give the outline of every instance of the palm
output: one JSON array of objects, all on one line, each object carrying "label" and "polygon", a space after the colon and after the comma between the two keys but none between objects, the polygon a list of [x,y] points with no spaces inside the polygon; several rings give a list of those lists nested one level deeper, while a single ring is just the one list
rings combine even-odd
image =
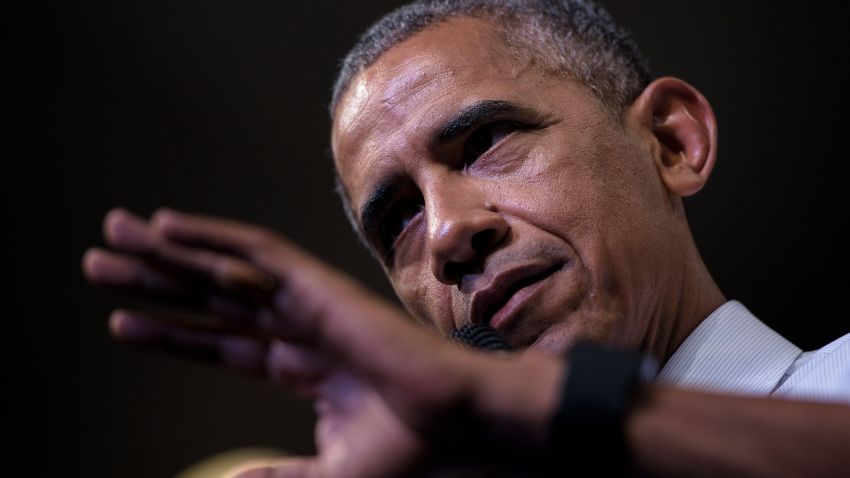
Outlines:
[{"label": "palm", "polygon": [[421,454],[420,443],[409,428],[399,421],[376,392],[361,381],[343,372],[337,372],[329,375],[320,385],[317,406],[319,417],[316,427],[316,438],[318,453],[314,465],[318,476],[349,477],[381,477],[396,476],[411,465]]},{"label": "palm", "polygon": [[[411,470],[423,463],[425,457],[423,444],[409,427],[400,421],[376,392],[360,380],[343,372],[328,374],[318,386],[317,409],[319,416],[316,428],[317,456],[307,459],[297,459],[274,465],[271,476],[283,478],[321,478],[325,477],[342,478],[372,478],[400,476],[411,477]],[[421,472],[415,476],[426,476],[430,478],[465,478],[515,476],[506,471],[485,467],[444,467],[429,469]]]}]

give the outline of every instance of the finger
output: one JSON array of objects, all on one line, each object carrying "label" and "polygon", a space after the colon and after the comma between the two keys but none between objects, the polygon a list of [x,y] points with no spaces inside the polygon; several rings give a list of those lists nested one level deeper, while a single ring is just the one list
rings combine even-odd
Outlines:
[{"label": "finger", "polygon": [[265,374],[266,355],[268,347],[266,342],[245,336],[222,333],[217,331],[201,330],[179,323],[172,317],[161,314],[153,314],[134,311],[118,310],[111,315],[109,322],[111,332],[119,341],[148,350],[161,351],[196,360],[240,372],[254,374]]},{"label": "finger", "polygon": [[176,279],[137,258],[96,248],[92,248],[86,251],[83,257],[83,267],[84,275],[95,285],[120,289],[132,289],[139,288],[153,293],[174,294],[185,293],[185,288]]},{"label": "finger", "polygon": [[116,208],[111,210],[106,214],[102,225],[103,235],[107,243],[119,249],[129,252],[144,254],[151,254],[155,248],[156,238],[149,231],[147,225],[143,219],[123,208]]},{"label": "finger", "polygon": [[315,458],[288,458],[284,459],[254,460],[241,465],[224,476],[230,478],[319,478]]},{"label": "finger", "polygon": [[[429,370],[427,359],[443,346],[443,341],[421,331],[414,325],[404,320],[402,312],[371,294],[348,277],[263,229],[227,220],[181,213],[170,210],[160,210],[155,214],[151,225],[164,236],[188,244],[225,249],[249,257],[261,267],[272,272],[284,282],[272,299],[274,308],[295,333],[318,342],[320,348],[380,384],[402,384],[426,390],[431,380],[420,380],[410,369]],[[398,367],[414,358],[418,363],[413,367]],[[431,371],[431,375],[438,375],[438,371]]]},{"label": "finger", "polygon": [[306,397],[316,397],[318,384],[327,374],[332,366],[326,354],[319,353],[314,347],[274,340],[270,346],[266,367],[268,375],[273,381]]},{"label": "finger", "polygon": [[155,212],[152,217],[151,224],[154,229],[166,237],[179,242],[237,254],[246,257],[252,256],[256,251],[270,243],[283,240],[279,237],[267,230],[256,226],[226,219],[200,215],[183,213],[170,209],[164,208]]},{"label": "finger", "polygon": [[270,292],[266,297],[270,306],[287,319],[282,321],[280,315],[274,319],[279,326],[285,322],[284,327],[292,330],[279,333],[286,338],[305,338],[314,335],[315,319],[328,301],[329,291],[338,291],[339,278],[335,271],[277,235],[258,227],[224,219],[182,213],[167,209],[156,211],[151,221],[151,227],[167,239],[177,241],[184,247],[218,249],[250,258],[249,266],[270,273],[264,277],[274,279],[257,285],[256,289]]},{"label": "finger", "polygon": [[256,322],[258,316],[256,307],[199,287],[196,281],[189,283],[142,259],[95,248],[85,252],[83,259],[83,271],[87,279],[95,285],[121,291],[150,296],[164,303],[203,310],[224,318],[246,322]]},{"label": "finger", "polygon": [[150,226],[146,221],[123,209],[115,209],[108,213],[104,221],[104,234],[108,243],[119,250],[139,255],[149,260],[155,260],[160,266],[181,272],[191,279],[202,281],[206,280],[225,291],[256,303],[266,303],[270,294],[276,286],[276,282],[272,276],[239,257],[202,248],[185,246],[169,240]]},{"label": "finger", "polygon": [[168,209],[160,209],[152,216],[151,227],[164,237],[182,244],[224,252],[240,256],[280,279],[286,279],[289,272],[314,269],[322,263],[299,247],[281,236],[267,229],[252,225],[222,218],[184,213]]},{"label": "finger", "polygon": [[259,227],[223,219],[183,213],[167,209],[156,211],[151,221],[151,227],[164,237],[177,241],[184,245],[224,250],[247,257],[258,269],[271,273],[279,282],[271,297],[274,308],[285,316],[288,322],[303,329],[302,336],[314,335],[316,323],[327,313],[339,313],[350,315],[347,310],[336,311],[331,309],[345,307],[351,303],[371,302],[372,297],[348,277],[281,237]]}]

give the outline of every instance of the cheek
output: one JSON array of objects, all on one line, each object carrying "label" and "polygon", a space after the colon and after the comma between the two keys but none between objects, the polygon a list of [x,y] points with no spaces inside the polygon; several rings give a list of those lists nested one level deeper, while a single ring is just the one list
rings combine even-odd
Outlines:
[{"label": "cheek", "polygon": [[407,309],[417,320],[426,325],[435,328],[444,333],[449,333],[454,327],[452,320],[451,295],[450,287],[436,280],[430,273],[430,268],[426,266],[407,266],[401,271],[390,276],[390,280],[397,294]]},{"label": "cheek", "polygon": [[598,221],[606,216],[600,197],[602,194],[591,164],[596,159],[585,157],[587,153],[579,149],[566,152],[543,145],[529,151],[528,161],[523,165],[521,179],[517,178],[502,194],[502,202],[510,204],[510,210],[521,211],[520,215],[533,225],[571,244],[589,235],[593,235],[598,228]]},{"label": "cheek", "polygon": [[522,214],[530,223],[565,242],[573,249],[581,268],[586,270],[587,287],[604,297],[616,297],[620,290],[622,266],[618,263],[624,244],[640,240],[635,228],[640,228],[644,217],[641,211],[640,196],[636,196],[634,180],[642,181],[631,168],[623,163],[638,160],[628,156],[628,151],[610,138],[594,138],[593,141],[573,144],[569,149],[548,144],[534,150],[526,170],[529,174],[513,207],[522,210]]},{"label": "cheek", "polygon": [[588,341],[616,346],[635,345],[624,341],[620,329],[624,327],[627,320],[621,303],[608,297],[591,296],[581,304],[581,307],[570,315],[569,320],[560,321],[545,331],[535,343],[534,347],[556,356],[564,356],[578,342]]}]

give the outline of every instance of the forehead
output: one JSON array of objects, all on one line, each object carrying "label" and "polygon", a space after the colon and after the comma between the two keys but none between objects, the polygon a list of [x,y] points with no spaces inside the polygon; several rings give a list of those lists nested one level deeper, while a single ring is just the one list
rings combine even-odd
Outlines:
[{"label": "forehead", "polygon": [[540,98],[541,82],[553,79],[534,66],[532,62],[507,45],[496,27],[484,20],[461,17],[446,21],[417,34],[385,52],[376,62],[353,79],[337,108],[333,126],[332,145],[337,168],[355,209],[361,204],[370,187],[385,175],[394,174],[399,168],[425,158],[428,140],[439,125],[466,106],[480,100],[502,100],[526,104]]}]

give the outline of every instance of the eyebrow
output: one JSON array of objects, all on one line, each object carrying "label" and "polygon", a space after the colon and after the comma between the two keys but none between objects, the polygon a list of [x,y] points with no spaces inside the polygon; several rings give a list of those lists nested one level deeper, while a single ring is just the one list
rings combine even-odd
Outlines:
[{"label": "eyebrow", "polygon": [[528,117],[533,114],[531,109],[512,102],[495,100],[482,100],[464,108],[438,128],[431,140],[430,145],[435,146],[448,143],[472,129],[485,122],[506,114],[520,114]]}]

